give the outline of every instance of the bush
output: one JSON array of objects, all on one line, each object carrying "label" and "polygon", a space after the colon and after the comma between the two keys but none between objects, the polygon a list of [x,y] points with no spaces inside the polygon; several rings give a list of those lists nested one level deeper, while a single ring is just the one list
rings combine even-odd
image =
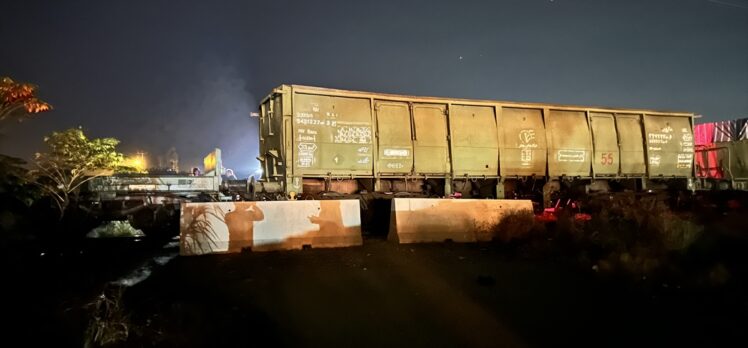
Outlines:
[{"label": "bush", "polygon": [[591,221],[578,221],[571,212],[561,215],[555,227],[557,237],[568,242],[567,246],[571,251],[585,256],[578,258],[594,269],[600,271],[620,272],[638,278],[652,276],[671,264],[673,254],[683,254],[697,241],[704,231],[704,227],[668,208],[663,197],[626,195],[613,195],[590,200],[586,205],[592,216]]},{"label": "bush", "polygon": [[89,238],[107,238],[130,237],[142,237],[145,235],[141,230],[133,228],[128,221],[111,221],[93,229],[86,236]]},{"label": "bush", "polygon": [[494,228],[493,235],[495,239],[505,242],[521,239],[529,237],[532,230],[536,227],[535,218],[532,212],[524,211],[513,211],[503,217],[499,223]]}]

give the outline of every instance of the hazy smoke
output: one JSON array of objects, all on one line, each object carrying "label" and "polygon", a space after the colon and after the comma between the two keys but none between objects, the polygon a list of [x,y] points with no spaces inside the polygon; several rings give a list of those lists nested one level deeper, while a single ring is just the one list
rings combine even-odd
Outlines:
[{"label": "hazy smoke", "polygon": [[148,152],[160,154],[165,153],[170,147],[174,147],[179,155],[179,165],[181,170],[187,170],[194,166],[202,166],[202,158],[216,147],[222,149],[224,166],[233,169],[239,177],[245,177],[258,166],[256,158],[258,151],[257,118],[250,118],[250,113],[256,109],[257,100],[247,91],[245,80],[232,65],[218,65],[210,67],[199,67],[192,83],[186,86],[176,86],[170,98],[154,108],[154,115],[142,125],[141,134],[146,135],[142,139]]}]

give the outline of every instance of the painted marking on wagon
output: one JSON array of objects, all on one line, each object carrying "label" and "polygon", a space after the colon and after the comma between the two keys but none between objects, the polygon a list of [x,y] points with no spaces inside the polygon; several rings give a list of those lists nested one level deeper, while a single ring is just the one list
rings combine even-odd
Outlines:
[{"label": "painted marking on wagon", "polygon": [[409,155],[409,150],[407,149],[384,149],[384,156],[391,157],[408,157]]},{"label": "painted marking on wagon", "polygon": [[328,120],[312,119],[296,118],[296,123],[302,125],[321,126],[336,127],[338,121],[334,120]]},{"label": "painted marking on wagon", "polygon": [[585,150],[557,150],[557,162],[584,162],[585,160],[586,154]]},{"label": "painted marking on wagon", "polygon": [[340,126],[336,128],[336,133],[333,140],[334,143],[351,144],[367,144],[371,143],[371,128],[367,126]]},{"label": "painted marking on wagon", "polygon": [[649,164],[656,167],[660,166],[661,162],[661,156],[657,154],[656,154],[649,156]]},{"label": "painted marking on wagon", "polygon": [[692,162],[693,158],[693,154],[689,153],[679,153],[677,156],[677,163],[680,164],[686,164],[690,165]]},{"label": "painted marking on wagon", "polygon": [[299,143],[297,146],[299,151],[298,152],[298,163],[299,167],[311,167],[314,162],[315,158],[314,159],[314,154],[317,148],[317,145],[313,143]]},{"label": "painted marking on wagon", "polygon": [[538,147],[538,144],[536,142],[536,135],[534,129],[521,129],[518,134],[520,143],[519,141],[518,147],[520,148],[520,166],[531,166],[533,159],[533,149]]},{"label": "painted marking on wagon", "polygon": [[648,133],[648,138],[649,144],[667,144],[672,140],[673,136],[672,134],[660,133]]},{"label": "painted marking on wagon", "polygon": [[520,137],[521,144],[530,144],[535,142],[535,130],[533,129],[524,129],[519,132],[519,139]]},{"label": "painted marking on wagon", "polygon": [[314,158],[309,156],[305,156],[300,154],[298,159],[299,163],[298,166],[307,168],[311,166],[313,162]]},{"label": "painted marking on wagon", "polygon": [[344,121],[340,120],[342,121],[338,121],[338,124],[343,125],[360,125],[369,126],[371,123],[367,121]]},{"label": "painted marking on wagon", "polygon": [[530,149],[521,149],[520,152],[520,156],[521,166],[530,166],[533,158],[533,151]]}]

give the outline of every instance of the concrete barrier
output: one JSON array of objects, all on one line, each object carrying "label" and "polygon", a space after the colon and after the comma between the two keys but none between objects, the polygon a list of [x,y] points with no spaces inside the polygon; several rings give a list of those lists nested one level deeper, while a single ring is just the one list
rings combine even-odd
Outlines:
[{"label": "concrete barrier", "polygon": [[307,245],[314,248],[339,247],[362,245],[359,200],[308,200],[304,201],[215,202],[203,203],[183,203],[181,207],[180,228],[180,255],[192,255],[239,252],[245,249],[257,251],[300,249]]},{"label": "concrete barrier", "polygon": [[439,242],[450,240],[457,242],[465,242],[488,241],[495,239],[510,239],[528,231],[533,222],[532,211],[532,202],[528,200],[494,200],[460,199],[404,198],[394,198],[391,205],[390,226],[388,239],[404,243]]}]

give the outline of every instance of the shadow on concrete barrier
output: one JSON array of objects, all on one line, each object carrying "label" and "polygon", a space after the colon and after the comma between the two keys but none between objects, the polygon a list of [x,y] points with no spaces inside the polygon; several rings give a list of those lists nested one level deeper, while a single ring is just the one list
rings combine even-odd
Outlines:
[{"label": "shadow on concrete barrier", "polygon": [[[511,216],[532,214],[532,202],[528,200],[488,200],[466,199],[394,198],[391,206],[390,223],[388,239],[402,243],[442,242],[449,240],[456,242],[465,242],[488,241],[495,239],[504,239],[507,235],[501,232],[504,220]],[[533,223],[531,218],[528,223]]]},{"label": "shadow on concrete barrier", "polygon": [[247,249],[258,251],[301,249],[306,246],[317,248],[354,246],[362,244],[359,200],[327,200],[313,201],[304,201],[218,202],[196,203],[183,203],[181,207],[180,230],[180,255],[195,255],[215,253],[234,253]]}]

